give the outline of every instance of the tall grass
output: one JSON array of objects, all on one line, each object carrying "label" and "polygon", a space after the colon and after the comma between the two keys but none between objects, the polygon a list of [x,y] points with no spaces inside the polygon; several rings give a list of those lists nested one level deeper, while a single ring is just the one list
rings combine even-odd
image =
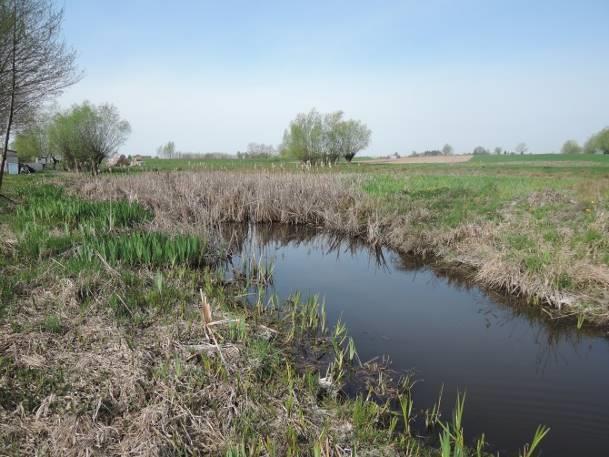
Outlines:
[{"label": "tall grass", "polygon": [[183,235],[170,236],[155,232],[135,232],[124,234],[92,238],[87,239],[83,245],[79,247],[77,257],[81,260],[90,262],[96,260],[99,256],[112,265],[122,264],[132,266],[167,266],[174,267],[178,265],[196,267],[204,264],[207,251],[206,242],[195,236]]},{"label": "tall grass", "polygon": [[65,225],[73,229],[83,225],[90,226],[100,230],[111,230],[118,227],[130,227],[148,220],[152,217],[151,212],[138,204],[122,200],[112,201],[87,201],[77,197],[68,196],[61,188],[53,186],[43,186],[35,191],[28,197],[27,204],[17,209],[17,220],[22,223],[50,225]]}]

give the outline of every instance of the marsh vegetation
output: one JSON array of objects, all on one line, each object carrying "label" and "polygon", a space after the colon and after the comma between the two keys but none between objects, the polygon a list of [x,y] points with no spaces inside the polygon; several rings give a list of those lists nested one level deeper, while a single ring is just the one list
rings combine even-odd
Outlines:
[{"label": "marsh vegetation", "polygon": [[[80,192],[88,198],[113,199],[127,197],[155,210],[155,225],[166,228],[180,224],[210,225],[231,222],[307,224],[359,238],[373,245],[389,246],[403,253],[417,254],[445,264],[471,270],[475,283],[518,296],[544,307],[550,312],[598,324],[604,324],[609,317],[605,292],[609,287],[609,247],[603,234],[607,232],[607,181],[598,179],[591,183],[584,178],[589,172],[585,167],[582,176],[563,176],[559,181],[552,176],[487,176],[475,162],[461,174],[430,174],[431,168],[422,168],[425,174],[390,172],[386,169],[372,173],[351,172],[333,173],[322,167],[320,171],[294,172],[269,169],[238,172],[220,171],[158,175],[142,174],[104,178],[81,186]],[[573,173],[573,168],[564,170]]]},{"label": "marsh vegetation", "polygon": [[[607,225],[607,164],[596,157],[587,161],[528,159],[491,156],[461,164],[407,166],[359,165],[306,167],[276,160],[191,162],[199,171],[171,173],[142,171],[103,175],[93,180],[59,174],[9,178],[12,199],[19,203],[2,202],[2,304],[1,403],[3,451],[12,455],[42,449],[51,454],[77,455],[88,452],[158,454],[273,455],[480,455],[506,447],[513,454],[538,423],[515,435],[481,436],[485,428],[477,425],[481,396],[473,386],[465,398],[456,396],[460,383],[451,381],[459,370],[445,371],[431,382],[419,383],[413,366],[393,353],[393,368],[377,356],[393,352],[391,347],[366,342],[356,321],[335,306],[314,293],[294,294],[315,275],[300,274],[300,281],[285,281],[282,265],[246,248],[247,233],[234,229],[252,224],[281,224],[290,243],[301,242],[291,228],[309,226],[313,243],[320,230],[331,235],[324,249],[343,249],[343,239],[353,240],[348,250],[356,255],[362,242],[374,261],[389,257],[387,247],[419,260],[399,266],[404,271],[430,264],[441,278],[443,270],[459,271],[469,284],[519,298],[517,309],[544,310],[569,329],[606,325],[607,249],[604,236]],[[547,429],[540,428],[523,455],[533,455]],[[502,336],[504,325],[486,328],[487,334]],[[233,259],[231,274],[227,276],[226,261]],[[548,320],[537,312],[533,322]]]},{"label": "marsh vegetation", "polygon": [[[162,198],[147,187],[148,201],[127,185],[147,185],[145,181],[125,181],[142,176],[120,178],[101,195],[96,183],[73,182],[68,191],[38,182],[33,192],[28,179],[14,197],[21,202],[18,209],[3,205],[2,308],[1,413],[3,451],[12,455],[42,450],[51,454],[78,455],[83,453],[169,455],[205,453],[219,455],[362,455],[452,455],[456,452],[484,455],[484,438],[475,443],[464,441],[460,415],[442,418],[431,409],[428,415],[431,441],[418,436],[410,425],[416,416],[411,382],[388,369],[385,363],[360,361],[358,349],[342,322],[328,322],[324,305],[316,298],[265,299],[261,292],[252,304],[251,287],[265,287],[270,284],[275,270],[258,259],[242,263],[230,280],[221,266],[230,244],[211,242],[221,221],[264,221],[285,218],[284,222],[325,225],[334,220],[324,207],[330,195],[334,202],[330,209],[362,203],[349,192],[359,179],[347,175],[338,187],[332,175],[265,176],[274,192],[277,211],[245,194],[248,206],[233,197],[227,207],[214,205],[218,198],[206,200],[199,187],[186,184],[196,193]],[[235,191],[264,192],[259,175],[249,174]],[[352,377],[364,380],[364,387],[351,397],[340,393]],[[162,182],[177,191],[187,178],[197,183],[197,176],[175,175]],[[297,208],[277,190],[284,186],[302,197]],[[225,182],[226,176],[204,176],[210,186]],[[441,449],[435,447],[433,437],[441,433]]]}]

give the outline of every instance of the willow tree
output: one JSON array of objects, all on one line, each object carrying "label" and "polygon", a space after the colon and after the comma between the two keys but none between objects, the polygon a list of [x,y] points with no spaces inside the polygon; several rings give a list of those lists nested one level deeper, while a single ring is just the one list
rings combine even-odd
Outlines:
[{"label": "willow tree", "polygon": [[58,152],[63,156],[65,167],[78,171],[89,171],[93,174],[97,174],[102,161],[116,153],[118,149],[127,139],[131,131],[129,123],[121,118],[117,108],[110,104],[95,105],[87,102],[78,105],[74,105],[69,109],[55,115],[49,127],[49,139],[51,148]]},{"label": "willow tree", "polygon": [[15,125],[22,121],[26,114],[34,111],[47,99],[60,93],[64,89],[78,81],[80,77],[75,71],[75,52],[67,48],[61,36],[61,27],[63,20],[63,10],[55,8],[51,0],[0,0],[0,112],[3,128],[0,133],[3,137],[2,159],[0,165],[0,189],[2,185],[6,156],[11,134]]},{"label": "willow tree", "polygon": [[368,146],[370,140],[371,132],[365,124],[359,121],[351,119],[347,120],[343,119],[343,111],[338,111],[322,115],[314,109],[307,113],[300,113],[290,124],[289,128],[285,131],[282,148],[282,154],[304,161],[315,162],[326,162],[333,163],[338,161],[341,157],[350,162],[357,153]]}]

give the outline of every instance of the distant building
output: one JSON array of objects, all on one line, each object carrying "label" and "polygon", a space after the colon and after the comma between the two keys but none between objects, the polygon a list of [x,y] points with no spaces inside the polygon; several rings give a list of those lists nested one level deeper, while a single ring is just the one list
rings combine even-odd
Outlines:
[{"label": "distant building", "polygon": [[7,155],[5,163],[4,172],[10,175],[15,175],[19,174],[19,160],[15,151],[9,149]]}]

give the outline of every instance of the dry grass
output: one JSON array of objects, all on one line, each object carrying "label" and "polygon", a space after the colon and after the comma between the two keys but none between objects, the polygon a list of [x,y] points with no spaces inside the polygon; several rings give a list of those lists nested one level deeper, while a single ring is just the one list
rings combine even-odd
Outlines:
[{"label": "dry grass", "polygon": [[439,164],[437,163],[443,164],[460,163],[469,161],[474,156],[470,155],[451,155],[447,156],[429,156],[407,157],[383,159],[369,160],[362,163],[379,164]]},{"label": "dry grass", "polygon": [[[522,202],[516,200],[504,206],[500,218],[493,220],[476,217],[453,226],[435,225],[431,223],[437,215],[424,198],[404,210],[399,195],[392,201],[369,195],[362,190],[366,177],[362,175],[268,172],[217,172],[150,174],[120,177],[104,177],[79,185],[81,194],[97,199],[126,199],[140,202],[154,210],[154,226],[173,231],[182,226],[207,226],[228,222],[307,224],[332,230],[345,235],[359,237],[369,243],[387,245],[401,251],[424,255],[454,266],[460,265],[476,270],[474,281],[479,285],[521,296],[530,301],[549,305],[562,314],[583,314],[591,321],[606,322],[609,317],[606,292],[609,288],[609,268],[597,258],[593,251],[576,253],[569,241],[555,246],[545,240],[531,212],[561,204],[547,214],[547,223],[555,224],[560,236],[568,240],[580,235],[565,225],[560,234],[563,221],[572,220],[582,212],[581,204],[562,193],[550,190],[532,193]],[[515,251],[505,240],[510,235],[526,237],[528,249],[540,256],[552,259],[539,267],[522,263],[539,260]],[[607,212],[598,211],[592,224],[601,234],[609,231]],[[521,203],[529,206],[529,213],[518,210]],[[564,278],[568,278],[568,285],[562,284]]]},{"label": "dry grass", "polygon": [[[119,326],[104,306],[103,290],[98,297],[100,306],[94,304],[83,313],[78,295],[81,284],[69,278],[53,285],[56,272],[50,272],[39,281],[44,285],[31,292],[30,303],[21,303],[0,328],[0,367],[11,371],[0,370],[0,455],[129,456],[224,455],[228,448],[244,440],[247,450],[264,442],[273,443],[279,455],[287,455],[285,433],[291,426],[305,442],[314,443],[323,431],[333,450],[326,456],[346,456],[351,438],[351,425],[333,411],[320,409],[314,390],[307,392],[297,377],[293,391],[286,389],[284,379],[257,381],[257,372],[262,362],[252,359],[251,341],[270,339],[268,327],[254,322],[248,323],[248,340],[229,341],[225,326],[214,326],[222,356],[212,350],[215,346],[200,321],[196,290],[186,316],[157,320],[144,328]],[[42,317],[50,313],[60,318],[61,330],[45,328]],[[216,308],[214,315],[216,320],[236,317]],[[284,353],[278,361],[278,369],[290,362]],[[242,423],[249,419],[256,421],[251,431]],[[283,406],[292,402],[294,411],[290,412]],[[265,430],[265,436],[259,435],[254,430]],[[108,279],[99,278],[100,284]]]}]

